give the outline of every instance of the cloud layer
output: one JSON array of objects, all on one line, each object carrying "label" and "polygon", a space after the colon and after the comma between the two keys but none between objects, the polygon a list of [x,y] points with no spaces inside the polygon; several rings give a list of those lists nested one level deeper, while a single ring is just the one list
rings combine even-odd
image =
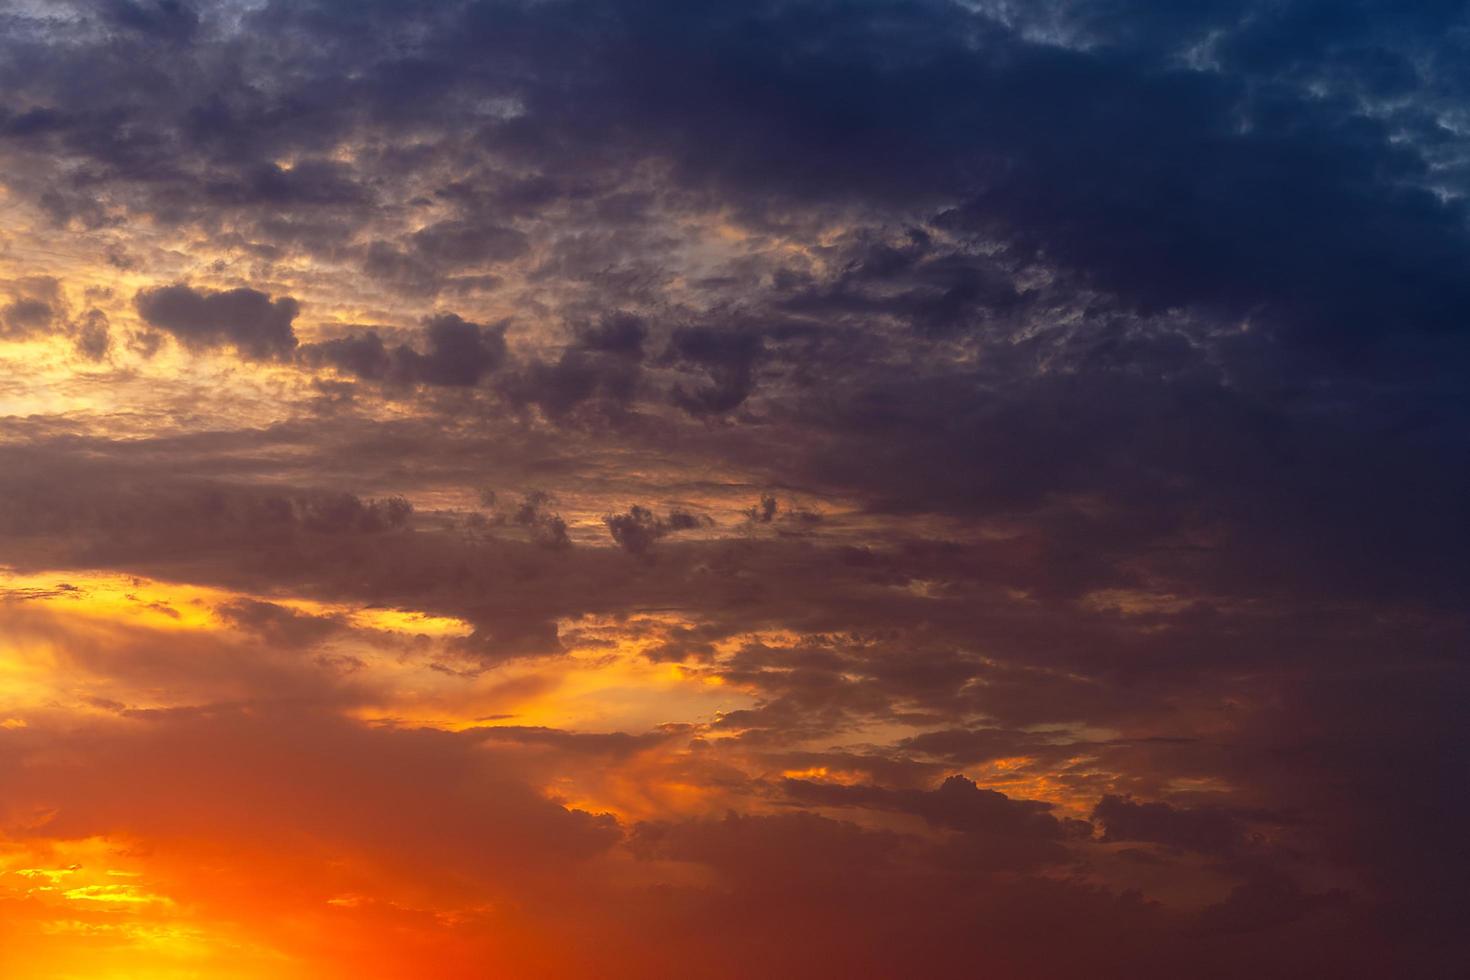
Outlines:
[{"label": "cloud layer", "polygon": [[231,977],[888,977],[1459,976],[1468,953],[1456,918],[1463,881],[1470,511],[1470,231],[1466,210],[1467,23],[1461,4],[1228,0],[1187,6],[1120,0],[688,3],[70,0],[0,11],[0,973],[56,980],[110,970]]}]

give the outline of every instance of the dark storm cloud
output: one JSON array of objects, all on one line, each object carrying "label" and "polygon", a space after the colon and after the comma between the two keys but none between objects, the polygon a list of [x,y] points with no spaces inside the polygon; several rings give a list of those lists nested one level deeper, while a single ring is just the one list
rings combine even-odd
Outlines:
[{"label": "dark storm cloud", "polygon": [[252,288],[239,288],[223,291],[197,290],[184,283],[141,290],[135,298],[135,307],[144,321],[171,334],[188,348],[201,349],[223,346],[232,346],[245,358],[257,360],[286,358],[298,344],[292,324],[299,312],[299,302],[288,296],[276,298]]}]

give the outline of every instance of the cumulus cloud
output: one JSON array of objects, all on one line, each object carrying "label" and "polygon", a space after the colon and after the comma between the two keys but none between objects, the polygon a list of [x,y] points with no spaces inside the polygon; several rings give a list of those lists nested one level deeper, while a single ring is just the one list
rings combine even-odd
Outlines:
[{"label": "cumulus cloud", "polygon": [[709,519],[685,511],[675,510],[662,517],[640,505],[633,505],[626,513],[606,515],[603,520],[614,542],[626,552],[636,555],[645,555],[655,542],[667,535],[700,527],[709,523]]},{"label": "cumulus cloud", "polygon": [[48,276],[28,276],[6,285],[7,300],[0,307],[0,339],[19,340],[46,333],[64,322],[65,301],[59,280]]},{"label": "cumulus cloud", "polygon": [[752,392],[755,382],[755,369],[764,349],[759,333],[721,330],[705,326],[677,328],[663,357],[666,361],[695,367],[708,374],[708,383],[692,389],[680,384],[673,387],[672,396],[676,404],[695,415],[711,415],[724,413],[739,407]]},{"label": "cumulus cloud", "polygon": [[370,328],[340,337],[304,346],[300,354],[307,364],[325,364],[364,380],[452,387],[472,387],[497,368],[505,357],[504,325],[488,326],[467,321],[452,312],[428,317],[422,324],[417,345],[402,343],[390,347],[378,331]]},{"label": "cumulus cloud", "polygon": [[141,290],[134,299],[137,312],[145,322],[172,335],[189,349],[205,349],[226,346],[235,348],[242,357],[255,360],[281,359],[289,356],[297,344],[293,323],[300,310],[299,302],[288,296],[273,298],[267,293],[244,287],[221,291],[197,290],[185,283]]}]

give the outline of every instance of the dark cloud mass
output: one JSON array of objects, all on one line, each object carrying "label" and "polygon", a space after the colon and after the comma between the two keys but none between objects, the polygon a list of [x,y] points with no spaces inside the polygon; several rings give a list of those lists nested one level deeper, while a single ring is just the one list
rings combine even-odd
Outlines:
[{"label": "dark cloud mass", "polygon": [[47,980],[102,975],[314,978],[939,978],[1461,978],[1470,960],[1462,919],[1470,777],[1470,383],[1470,16],[1461,2],[1367,0],[751,0],[61,0],[0,7],[0,976]]},{"label": "dark cloud mass", "polygon": [[377,330],[368,328],[337,338],[303,346],[300,354],[307,364],[324,364],[364,380],[457,387],[472,387],[502,362],[506,351],[503,326],[490,327],[467,321],[454,313],[443,313],[424,319],[417,346],[405,343],[389,346]]},{"label": "dark cloud mass", "polygon": [[204,348],[226,345],[233,346],[245,358],[259,360],[286,356],[297,344],[293,323],[299,311],[299,303],[289,296],[274,299],[266,293],[248,287],[219,291],[198,291],[183,283],[140,291],[135,300],[138,315],[147,323],[171,334],[187,347]]},{"label": "dark cloud mass", "polygon": [[1209,810],[1193,811],[1177,809],[1165,803],[1139,803],[1112,795],[1103,797],[1094,809],[1093,818],[1102,824],[1105,841],[1144,841],[1195,850],[1205,853],[1227,853],[1239,845],[1243,835],[1237,823],[1229,814]]},{"label": "dark cloud mass", "polygon": [[670,534],[695,529],[709,521],[686,511],[675,510],[661,517],[641,505],[633,505],[626,513],[606,515],[603,520],[614,542],[630,554],[645,555],[656,541]]}]

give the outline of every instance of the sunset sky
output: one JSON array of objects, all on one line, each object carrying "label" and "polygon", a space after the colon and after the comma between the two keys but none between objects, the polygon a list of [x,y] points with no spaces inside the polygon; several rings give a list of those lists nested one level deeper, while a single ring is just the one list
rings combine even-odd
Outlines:
[{"label": "sunset sky", "polygon": [[1470,975],[1470,723],[1470,14],[1462,1],[1385,0],[0,0],[0,980],[1459,980]]}]

